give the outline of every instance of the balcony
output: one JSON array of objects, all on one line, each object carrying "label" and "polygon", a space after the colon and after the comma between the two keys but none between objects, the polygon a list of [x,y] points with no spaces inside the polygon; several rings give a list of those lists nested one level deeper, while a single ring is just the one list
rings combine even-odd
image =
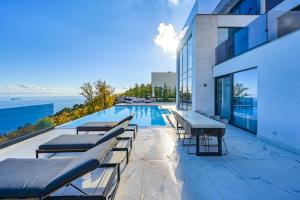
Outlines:
[{"label": "balcony", "polygon": [[269,42],[273,41],[290,33],[299,29],[300,27],[300,12],[297,8],[295,11],[290,11],[286,12],[282,11],[272,11],[260,16],[246,27],[243,28],[231,36],[225,41],[221,44],[215,49],[216,59],[216,65],[234,57],[244,53],[252,49],[262,45]]}]

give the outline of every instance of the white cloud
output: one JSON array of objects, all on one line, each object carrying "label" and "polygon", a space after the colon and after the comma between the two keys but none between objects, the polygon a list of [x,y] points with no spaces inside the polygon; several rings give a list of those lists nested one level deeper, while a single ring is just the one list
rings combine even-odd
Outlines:
[{"label": "white cloud", "polygon": [[176,33],[176,32],[173,25],[171,24],[160,23],[160,24],[157,30],[158,30],[158,34],[155,36],[154,41],[156,45],[161,47],[165,52],[170,53],[173,55],[171,56],[175,56],[176,51],[180,41],[184,35],[187,29],[186,27],[183,31],[179,32],[181,33]]},{"label": "white cloud", "polygon": [[48,87],[44,87],[32,85],[20,84],[21,85],[16,85],[4,86],[0,87],[0,93],[5,94],[58,94],[56,95],[63,94],[79,94],[79,90],[78,89],[70,88],[62,88]]},{"label": "white cloud", "polygon": [[178,5],[179,1],[180,0],[168,0],[169,3],[176,5]]}]

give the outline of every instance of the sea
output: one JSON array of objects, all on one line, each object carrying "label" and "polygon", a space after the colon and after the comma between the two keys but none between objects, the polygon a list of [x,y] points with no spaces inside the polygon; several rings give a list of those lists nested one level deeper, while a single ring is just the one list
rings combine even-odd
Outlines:
[{"label": "sea", "polygon": [[72,108],[74,104],[79,104],[84,103],[84,98],[80,96],[54,96],[48,97],[42,96],[44,97],[0,97],[0,136],[11,132],[27,124],[33,124],[44,117],[51,116],[56,113],[60,111],[64,108]]},{"label": "sea", "polygon": [[76,104],[80,104],[84,103],[84,98],[81,96],[48,96],[50,97],[44,96],[24,97],[17,97],[13,96],[15,97],[0,97],[0,109],[9,108],[38,105],[45,104],[54,104],[54,113],[55,113],[61,110],[66,107],[70,108],[74,105]]}]

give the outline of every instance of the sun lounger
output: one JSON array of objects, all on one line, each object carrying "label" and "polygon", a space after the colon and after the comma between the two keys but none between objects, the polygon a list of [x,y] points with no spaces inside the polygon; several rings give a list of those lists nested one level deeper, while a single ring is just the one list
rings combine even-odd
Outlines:
[{"label": "sun lounger", "polygon": [[117,137],[125,132],[126,127],[129,125],[129,121],[126,121],[112,129],[103,135],[92,134],[82,135],[61,135],[39,146],[39,147],[36,151],[36,157],[37,159],[40,153],[50,153],[73,152],[83,152],[88,150],[112,138],[117,138],[119,145],[113,148],[114,151],[126,151],[127,163],[129,159],[129,154],[132,147],[132,139],[127,137]]},{"label": "sun lounger", "polygon": [[[103,164],[104,161],[107,155],[117,142],[116,138],[113,138],[81,154],[75,158],[63,158],[41,159],[7,159],[1,162],[0,163],[0,199],[55,199],[108,199],[108,197],[114,196],[116,190],[120,179],[120,169],[119,164],[107,163],[109,164]],[[113,170],[107,184],[107,188],[100,194],[95,193],[91,194],[87,194],[71,183],[81,177],[99,168],[112,168]],[[55,192],[64,187],[64,186],[68,186],[72,187],[78,191],[80,195],[55,196]]]},{"label": "sun lounger", "polygon": [[[130,114],[129,116],[125,118],[118,122],[88,122],[82,125],[81,125],[76,128],[77,132],[78,135],[79,133],[80,132],[94,132],[92,131],[106,132],[128,120],[132,120],[134,116],[134,114]],[[133,132],[133,138],[135,139],[137,131],[138,131],[138,125],[136,124],[130,124],[126,129],[126,131],[130,131]]]}]

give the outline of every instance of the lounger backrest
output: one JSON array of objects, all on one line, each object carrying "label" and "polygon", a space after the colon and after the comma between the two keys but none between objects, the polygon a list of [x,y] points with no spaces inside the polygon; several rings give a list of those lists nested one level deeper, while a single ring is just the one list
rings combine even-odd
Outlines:
[{"label": "lounger backrest", "polygon": [[107,133],[97,141],[96,145],[98,145],[109,140],[113,138],[115,138],[121,134],[123,134],[124,133],[126,128],[129,124],[128,120],[127,122],[126,120],[125,122],[107,132]]},{"label": "lounger backrest", "polygon": [[117,126],[127,121],[131,121],[133,119],[134,115],[132,112],[129,116],[123,119],[116,124],[116,126]]},{"label": "lounger backrest", "polygon": [[55,191],[61,187],[76,179],[97,168],[104,160],[109,151],[115,146],[117,142],[116,138],[113,138],[101,144],[96,146],[88,151],[81,154],[76,158],[61,171],[48,185],[45,189],[44,191],[44,195],[47,195]]}]

